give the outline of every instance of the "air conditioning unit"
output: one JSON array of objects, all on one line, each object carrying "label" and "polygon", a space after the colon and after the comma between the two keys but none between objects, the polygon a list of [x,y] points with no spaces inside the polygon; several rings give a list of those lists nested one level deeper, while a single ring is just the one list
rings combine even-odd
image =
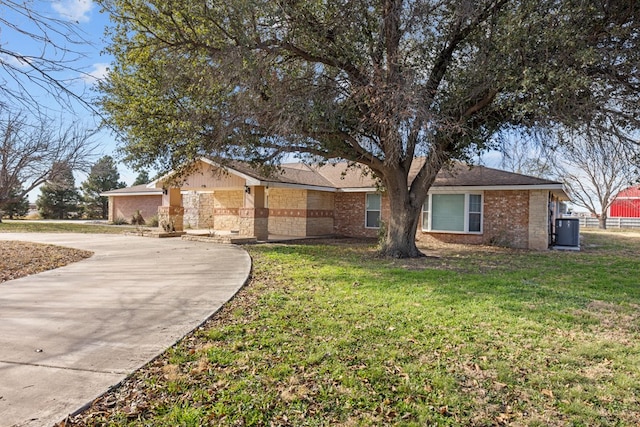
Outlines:
[{"label": "air conditioning unit", "polygon": [[579,247],[579,218],[559,218],[555,220],[555,246]]}]

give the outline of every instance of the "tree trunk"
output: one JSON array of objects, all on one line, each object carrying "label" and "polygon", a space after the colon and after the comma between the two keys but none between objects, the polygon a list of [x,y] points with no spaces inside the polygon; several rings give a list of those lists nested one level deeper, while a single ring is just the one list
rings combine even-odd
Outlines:
[{"label": "tree trunk", "polygon": [[598,228],[603,230],[607,228],[607,224],[606,226],[607,220],[607,215],[605,214],[601,214],[598,218]]},{"label": "tree trunk", "polygon": [[409,192],[407,185],[401,181],[396,184],[391,184],[391,189],[387,183],[387,195],[389,199],[390,207],[390,214],[385,223],[386,229],[385,235],[380,247],[380,256],[396,258],[415,258],[424,256],[417,247],[415,242],[417,228],[420,221],[422,209],[422,202]]}]

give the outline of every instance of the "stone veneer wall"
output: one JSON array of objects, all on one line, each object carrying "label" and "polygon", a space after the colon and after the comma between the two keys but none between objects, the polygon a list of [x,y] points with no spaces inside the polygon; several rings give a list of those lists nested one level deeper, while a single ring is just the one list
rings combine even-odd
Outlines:
[{"label": "stone veneer wall", "polygon": [[306,236],[307,230],[306,225],[307,191],[303,190],[276,188],[271,188],[268,192],[268,206],[269,210],[268,227],[269,235],[302,236]]},{"label": "stone veneer wall", "polygon": [[214,230],[239,230],[240,228],[239,209],[243,207],[244,203],[244,194],[243,190],[232,190],[228,191],[215,191],[213,199],[213,208],[212,212],[214,217]]},{"label": "stone veneer wall", "polygon": [[215,199],[215,194],[211,192],[201,192],[198,203],[198,228],[207,228],[214,229],[215,225],[215,217],[214,213]]},{"label": "stone veneer wall", "polygon": [[184,208],[184,228],[214,228],[214,206],[215,202],[214,193],[208,192],[188,191],[182,195],[182,205]]},{"label": "stone veneer wall", "polygon": [[271,188],[268,194],[269,216],[268,226],[269,234],[291,236],[310,236],[329,235],[334,233],[334,193],[312,190],[306,190]]},{"label": "stone veneer wall", "polygon": [[199,194],[194,191],[189,191],[189,192],[182,194],[182,205],[184,208],[184,214],[183,218],[184,228],[199,228]]},{"label": "stone veneer wall", "polygon": [[162,195],[150,195],[148,196],[127,196],[109,197],[110,208],[109,209],[109,216],[108,220],[112,222],[119,218],[123,218],[129,222],[138,209],[147,222],[151,217],[156,216],[158,212],[158,208],[162,203]]}]

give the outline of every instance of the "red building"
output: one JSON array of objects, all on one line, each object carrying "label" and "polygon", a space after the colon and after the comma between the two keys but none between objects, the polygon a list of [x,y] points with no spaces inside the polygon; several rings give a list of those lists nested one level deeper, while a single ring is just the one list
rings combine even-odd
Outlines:
[{"label": "red building", "polygon": [[615,198],[609,209],[609,217],[612,218],[620,217],[627,218],[640,218],[640,186],[630,187],[620,192]]}]

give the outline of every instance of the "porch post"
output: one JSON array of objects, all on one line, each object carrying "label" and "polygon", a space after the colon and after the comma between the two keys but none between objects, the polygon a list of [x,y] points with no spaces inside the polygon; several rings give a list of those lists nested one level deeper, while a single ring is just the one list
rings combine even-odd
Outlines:
[{"label": "porch post", "polygon": [[240,225],[239,230],[239,234],[243,236],[255,237],[259,240],[267,240],[268,236],[268,223],[269,211],[265,206],[265,190],[264,186],[245,187],[244,206],[239,209],[239,219]]},{"label": "porch post", "polygon": [[181,204],[181,197],[180,188],[169,188],[164,190],[163,189],[162,206],[158,206],[158,213],[159,227],[168,232],[182,232],[184,229],[184,209]]}]

